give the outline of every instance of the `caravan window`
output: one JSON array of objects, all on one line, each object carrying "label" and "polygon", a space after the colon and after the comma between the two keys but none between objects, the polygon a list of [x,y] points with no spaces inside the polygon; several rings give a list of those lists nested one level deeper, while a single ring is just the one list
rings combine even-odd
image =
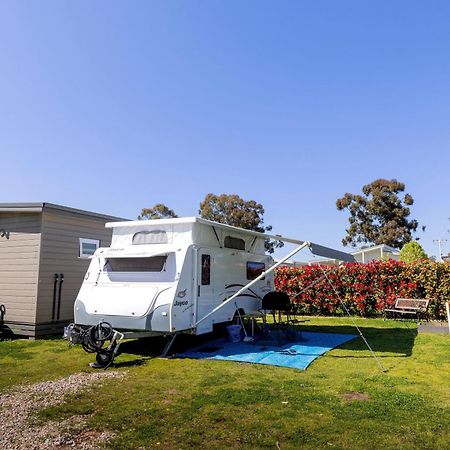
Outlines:
[{"label": "caravan window", "polygon": [[104,267],[104,271],[115,272],[161,272],[163,269],[168,255],[157,255],[159,256],[147,257],[127,257],[107,258]]},{"label": "caravan window", "polygon": [[245,250],[245,242],[243,239],[237,238],[230,236],[226,236],[224,240],[224,247],[229,248],[240,250]]},{"label": "caravan window", "polygon": [[201,281],[202,285],[210,285],[210,276],[211,266],[210,262],[211,258],[210,255],[204,254],[202,255],[201,264]]},{"label": "caravan window", "polygon": [[136,232],[133,236],[132,241],[132,245],[155,244],[168,244],[168,237],[166,231],[162,230],[147,230],[145,231]]},{"label": "caravan window", "polygon": [[256,278],[260,275],[265,271],[265,265],[264,263],[248,261],[247,264],[247,278],[248,280],[252,280]]}]

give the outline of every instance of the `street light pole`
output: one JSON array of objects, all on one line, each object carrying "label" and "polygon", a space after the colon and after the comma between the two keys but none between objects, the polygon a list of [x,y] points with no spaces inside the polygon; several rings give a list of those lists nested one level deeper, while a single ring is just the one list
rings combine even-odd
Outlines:
[{"label": "street light pole", "polygon": [[437,243],[439,250],[439,261],[442,262],[442,244],[443,242],[447,242],[447,239],[434,239],[433,242],[436,243]]}]

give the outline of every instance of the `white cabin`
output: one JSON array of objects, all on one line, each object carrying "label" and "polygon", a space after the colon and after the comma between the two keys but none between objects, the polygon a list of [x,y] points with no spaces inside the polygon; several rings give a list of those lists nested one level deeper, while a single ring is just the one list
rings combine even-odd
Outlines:
[{"label": "white cabin", "polygon": [[264,243],[267,238],[263,234],[197,218],[170,219],[107,223],[105,227],[113,229],[111,247],[99,248],[94,254],[74,306],[75,324],[83,326],[92,326],[102,321],[109,322],[116,330],[141,331],[164,334],[186,331],[201,334],[212,331],[215,324],[231,321],[238,309],[245,314],[256,315],[261,307],[261,299],[267,293],[274,290],[273,271],[246,290],[233,301],[213,313],[205,320],[200,320],[272,265],[274,260],[265,253]]}]

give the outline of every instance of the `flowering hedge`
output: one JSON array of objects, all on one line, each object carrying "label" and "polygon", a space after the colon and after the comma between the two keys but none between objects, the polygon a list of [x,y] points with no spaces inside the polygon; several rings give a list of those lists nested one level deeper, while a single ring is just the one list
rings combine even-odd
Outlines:
[{"label": "flowering hedge", "polygon": [[[288,293],[296,305],[299,312],[305,314],[340,315],[344,313],[337,295],[343,300],[351,313],[369,317],[383,314],[384,307],[393,306],[397,297],[414,298],[430,298],[429,312],[431,318],[440,319],[445,318],[445,301],[450,301],[450,264],[433,262],[429,260],[423,260],[408,264],[391,260],[386,262],[380,261],[374,261],[368,264],[352,263],[331,271],[328,275],[332,285],[324,278],[322,269],[318,266],[288,267],[281,267],[276,271],[275,282],[276,289]],[[332,268],[324,267],[327,274]],[[313,282],[313,286],[305,290]]]}]

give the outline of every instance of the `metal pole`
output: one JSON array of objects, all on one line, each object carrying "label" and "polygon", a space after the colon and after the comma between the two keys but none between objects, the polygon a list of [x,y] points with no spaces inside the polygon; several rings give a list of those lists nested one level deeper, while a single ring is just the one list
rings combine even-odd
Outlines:
[{"label": "metal pole", "polygon": [[268,269],[262,273],[256,278],[251,281],[226,300],[211,311],[202,318],[196,322],[195,327],[220,309],[229,303],[257,282],[263,278],[269,273],[282,264],[287,260],[304,248],[310,245],[309,241],[304,241],[300,246],[295,249],[285,257],[273,265]]},{"label": "metal pole", "polygon": [[439,257],[438,261],[442,262],[442,244],[443,242],[447,242],[447,239],[434,239],[433,242],[438,244],[439,256]]},{"label": "metal pole", "polygon": [[449,334],[450,332],[450,302],[446,302],[446,308],[448,324],[449,330]]}]

